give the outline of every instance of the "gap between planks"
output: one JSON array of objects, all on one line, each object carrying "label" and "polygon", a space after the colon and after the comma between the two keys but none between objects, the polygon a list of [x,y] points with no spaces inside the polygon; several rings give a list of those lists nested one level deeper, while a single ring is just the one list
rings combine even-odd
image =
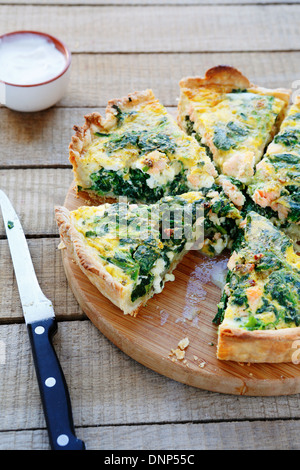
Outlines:
[{"label": "gap between planks", "polygon": [[[128,1],[124,2],[121,0],[95,1],[84,2],[84,0],[79,0],[71,2],[67,0],[62,0],[60,1],[52,2],[50,6],[59,7],[63,6],[68,7],[80,6],[87,7],[135,7],[139,6],[144,7],[148,7],[152,6],[156,7],[177,6],[183,6],[185,7],[198,5],[203,6],[235,6],[264,5],[291,5],[300,4],[299,0],[290,0],[286,1],[282,0],[258,0],[251,2],[251,0],[213,0],[209,2],[208,0],[184,0],[186,1],[166,0],[159,1],[144,0]],[[21,5],[26,6],[30,5],[35,6],[46,6],[49,2],[46,0],[36,0],[24,1],[24,0],[9,2],[6,0],[0,0],[0,5],[13,6]]]},{"label": "gap between planks", "polygon": [[[181,5],[148,6],[146,16],[144,6],[136,5],[129,8],[121,5],[117,7],[102,5],[104,7],[75,5],[71,8],[66,6],[34,5],[16,5],[12,8],[6,4],[1,6],[1,21],[12,30],[24,29],[43,30],[59,37],[68,44],[72,52],[95,52],[100,51],[114,52],[119,51],[130,52],[193,51],[227,51],[242,50],[265,51],[298,49],[299,35],[298,30],[299,4],[277,4],[241,5],[203,5],[195,4],[187,6]],[[101,35],[92,35],[97,24],[97,31],[101,31]],[[57,21],[58,14],[64,21]],[[235,35],[228,34],[229,31],[234,31]],[[134,28],[127,27],[134,24]],[[286,29],[288,23],[288,34]]]},{"label": "gap between planks", "polygon": [[[257,421],[250,422],[245,420],[239,423],[233,422],[197,424],[193,423],[181,424],[182,423],[145,425],[139,424],[132,426],[123,425],[111,426],[81,426],[76,428],[76,433],[78,437],[84,440],[88,450],[104,450],[109,458],[108,451],[115,450],[121,451],[130,449],[141,450],[177,450],[181,448],[181,452],[188,449],[190,455],[191,451],[200,450],[295,450],[300,448],[298,428],[298,423],[293,420],[286,422],[279,420],[270,423]],[[33,450],[49,450],[49,443],[46,428],[34,428],[33,429],[13,431],[0,431],[1,439],[0,450],[25,450],[29,448]]]}]

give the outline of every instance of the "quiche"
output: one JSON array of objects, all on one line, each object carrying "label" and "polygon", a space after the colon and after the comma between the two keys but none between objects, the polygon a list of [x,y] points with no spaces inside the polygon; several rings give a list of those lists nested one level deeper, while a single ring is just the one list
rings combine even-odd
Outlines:
[{"label": "quiche", "polygon": [[227,248],[231,253],[225,285],[214,322],[218,327],[217,359],[244,362],[292,362],[293,341],[299,338],[300,316],[300,257],[292,242],[300,241],[300,98],[289,108],[290,91],[285,89],[268,89],[254,85],[237,69],[227,66],[217,66],[207,71],[204,77],[189,77],[181,80],[177,122],[156,98],[150,89],[129,94],[122,98],[109,101],[103,118],[97,111],[85,116],[83,127],[74,126],[75,133],[69,146],[69,158],[73,168],[76,192],[87,199],[87,205],[72,211],[57,206],[55,212],[62,244],[93,285],[125,314],[135,316],[152,296],[161,292],[166,282],[174,280],[173,271],[188,250],[196,249],[210,256],[217,255]]},{"label": "quiche", "polygon": [[174,278],[172,272],[187,251],[193,247],[209,253],[219,252],[233,238],[238,223],[241,219],[240,211],[221,193],[213,190],[204,195],[200,192],[191,192],[178,196],[167,196],[154,204],[131,204],[127,202],[105,203],[98,206],[84,206],[70,212],[64,207],[56,207],[56,218],[62,242],[74,260],[98,290],[125,313],[135,316],[151,296],[162,291],[165,282]]},{"label": "quiche", "polygon": [[178,123],[189,135],[194,135],[200,144],[206,146],[220,174],[232,177],[243,183],[248,184],[254,173],[255,166],[262,158],[266,145],[271,141],[284,117],[290,96],[290,91],[283,89],[267,89],[254,85],[238,70],[229,66],[218,66],[208,70],[204,78],[196,77],[183,78],[180,82],[180,97],[178,105]]},{"label": "quiche", "polygon": [[266,218],[252,210],[241,225],[241,233],[237,240],[235,248],[228,262],[228,272],[222,296],[214,322],[220,324],[218,335],[218,350],[217,355],[219,359],[246,362],[267,362],[271,363],[292,361],[293,341],[299,337],[300,315],[300,257],[294,251],[292,241]]},{"label": "quiche", "polygon": [[166,196],[213,187],[217,173],[203,146],[199,146],[196,140],[180,129],[175,120],[158,101],[151,90],[132,93],[123,98],[109,101],[105,118],[95,112],[85,117],[85,123],[81,128],[74,126],[75,132],[69,147],[69,159],[72,164],[77,190],[100,202],[112,201],[121,196],[125,196],[132,202],[144,202],[153,203]]},{"label": "quiche", "polygon": [[282,226],[288,225],[287,230],[294,239],[300,240],[300,130],[300,96],[290,108],[285,119],[281,125],[280,130],[268,147],[265,155],[256,168],[256,172],[248,188],[248,192],[256,204],[263,208],[267,208],[276,214]]}]

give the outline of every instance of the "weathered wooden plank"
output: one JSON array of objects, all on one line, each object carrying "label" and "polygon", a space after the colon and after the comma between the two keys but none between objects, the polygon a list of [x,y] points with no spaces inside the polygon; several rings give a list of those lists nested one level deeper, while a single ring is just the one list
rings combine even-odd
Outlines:
[{"label": "weathered wooden plank", "polygon": [[[113,455],[109,451],[135,450],[154,451],[166,450],[173,451],[188,451],[186,455],[191,463],[197,461],[193,457],[193,451],[202,450],[300,450],[299,427],[298,421],[287,421],[277,420],[268,422],[258,421],[231,422],[196,424],[192,423],[180,424],[175,424],[119,426],[106,426],[79,428],[76,431],[78,437],[84,440],[88,450],[106,450],[105,455],[100,456],[103,462],[106,457],[112,459]],[[23,431],[8,431],[0,432],[0,450],[49,450],[47,431],[43,429]],[[146,460],[153,465],[158,461],[153,452]],[[133,453],[133,457],[140,457]],[[118,453],[119,458],[123,455]],[[127,460],[128,466],[131,462]]]},{"label": "weathered wooden plank", "polygon": [[[270,5],[197,5],[171,5],[161,6],[151,5],[147,7],[147,15],[144,6],[105,6],[101,7],[91,6],[77,6],[23,5],[16,6],[2,5],[0,9],[0,34],[8,31],[25,29],[40,30],[56,35],[66,42],[73,52],[159,52],[240,51],[244,50],[251,51],[299,50],[299,21],[300,5],[275,5]],[[234,30],[234,35],[228,33]],[[135,25],[131,29],[128,25]]]},{"label": "weathered wooden plank", "polygon": [[78,123],[82,124],[84,120],[83,116],[88,113],[92,112],[93,108],[60,108],[54,107],[42,112],[34,113],[18,113],[3,107],[0,110],[1,127],[0,130],[0,140],[6,144],[1,146],[0,164],[1,168],[7,168],[19,166],[42,167],[52,165],[70,166],[68,146],[74,133],[73,126]]},{"label": "weathered wooden plank", "polygon": [[[133,6],[140,5],[147,6],[155,4],[160,6],[169,5],[205,5],[212,4],[219,5],[260,4],[298,4],[300,0],[289,0],[286,2],[283,0],[258,0],[251,2],[251,0],[175,0],[101,0],[87,0],[86,2],[83,0],[55,0],[55,5],[82,5],[105,6],[109,5],[122,6]],[[28,2],[25,0],[13,0],[10,4],[26,5],[29,3],[35,5],[49,5],[49,0],[31,0]],[[9,0],[0,0],[0,4],[9,4]]]},{"label": "weathered wooden plank", "polygon": [[[54,339],[55,347],[63,368],[69,388],[72,402],[75,426],[101,426],[113,426],[126,425],[133,429],[136,424],[203,423],[229,421],[276,419],[281,420],[300,419],[299,395],[276,397],[242,397],[216,394],[184,385],[162,376],[142,366],[124,354],[112,344],[88,321],[59,322],[58,332]],[[25,324],[14,325],[0,325],[0,345],[5,348],[5,356],[0,356],[0,431],[13,431],[45,428],[45,424]],[[194,442],[210,445],[231,445],[230,435],[225,432],[212,437]],[[143,445],[160,446],[159,426],[154,434],[152,442],[143,441]],[[243,437],[236,427],[237,434],[232,440],[232,445],[246,445]],[[97,439],[95,434],[91,440],[91,444],[95,441],[97,446],[101,445],[100,432]],[[104,444],[118,445],[110,436]],[[290,443],[300,443],[294,435]],[[274,434],[269,429],[266,424],[265,431]],[[256,440],[245,442],[255,445]],[[192,445],[192,441],[184,444]]]},{"label": "weathered wooden plank", "polygon": [[294,87],[299,89],[299,73],[298,66],[300,59],[300,52],[278,53],[244,53],[182,54],[179,61],[178,56],[171,54],[119,54],[103,55],[81,54],[73,56],[73,65],[70,83],[66,95],[57,105],[63,107],[93,107],[106,106],[108,99],[122,96],[136,90],[151,88],[165,106],[176,106],[179,93],[179,80],[186,76],[203,76],[207,69],[220,64],[226,64],[240,69],[251,81],[262,86],[273,87]]},{"label": "weathered wooden plank", "polygon": [[[62,263],[60,250],[58,250],[59,238],[43,238],[41,239],[29,239],[28,244],[34,266],[38,280],[42,289],[45,294],[53,303],[56,315],[59,320],[66,318],[70,319],[75,318],[77,319],[86,318],[79,306],[68,285]],[[0,323],[11,322],[23,322],[23,314],[20,301],[7,240],[0,240],[0,290],[1,294],[0,301]]]},{"label": "weathered wooden plank", "polygon": [[[16,170],[0,170],[0,188],[7,193],[20,217],[25,233],[32,236],[51,235],[57,235],[58,233],[54,217],[54,206],[58,204],[63,204],[66,193],[73,179],[73,177],[71,169],[26,169]],[[4,235],[4,230],[2,218],[0,219],[0,235]]]},{"label": "weathered wooden plank", "polygon": [[186,76],[203,75],[208,68],[221,64],[226,64],[238,68],[252,81],[262,86],[273,87],[286,87],[299,86],[299,70],[300,52],[280,53],[225,53],[201,54],[183,54],[179,56],[175,54],[125,54],[97,55],[83,54],[73,56],[73,68],[68,92],[58,106],[82,106],[89,107],[106,106],[108,100],[114,97],[119,97],[127,94],[132,91],[151,88],[165,106],[176,106],[179,93],[179,80]]}]

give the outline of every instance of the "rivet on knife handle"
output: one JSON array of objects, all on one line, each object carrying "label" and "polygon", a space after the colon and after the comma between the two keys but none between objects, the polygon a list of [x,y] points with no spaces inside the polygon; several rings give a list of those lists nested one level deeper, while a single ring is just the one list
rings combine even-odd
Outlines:
[{"label": "rivet on knife handle", "polygon": [[76,438],[74,429],[70,399],[64,375],[52,344],[52,338],[57,330],[56,318],[52,318],[46,320],[35,322],[27,325],[32,348],[38,382],[44,410],[51,446],[52,450],[85,450],[84,442]]}]

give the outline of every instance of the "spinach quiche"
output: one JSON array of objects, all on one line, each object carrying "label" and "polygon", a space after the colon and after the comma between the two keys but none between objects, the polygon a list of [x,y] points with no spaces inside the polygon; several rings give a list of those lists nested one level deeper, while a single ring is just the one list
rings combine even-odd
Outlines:
[{"label": "spinach quiche", "polygon": [[86,116],[83,127],[74,126],[75,133],[69,147],[69,158],[73,168],[76,192],[87,198],[87,205],[71,211],[63,207],[56,207],[56,219],[63,245],[83,272],[99,291],[126,314],[135,316],[152,296],[162,291],[167,280],[174,280],[173,271],[188,250],[197,249],[210,256],[218,255],[226,248],[231,251],[226,282],[214,321],[218,326],[218,359],[242,362],[291,362],[293,340],[299,338],[300,316],[300,256],[296,253],[300,236],[300,97],[288,110],[290,91],[283,89],[267,89],[254,85],[234,67],[218,66],[207,71],[204,78],[190,77],[181,80],[177,122],[149,90],[132,93],[125,97],[109,101],[104,118],[96,111]]},{"label": "spinach quiche", "polygon": [[154,203],[164,196],[181,194],[185,192],[209,188],[214,184],[217,173],[203,146],[199,146],[196,140],[181,130],[174,119],[158,101],[151,90],[132,93],[123,98],[109,101],[105,118],[95,112],[85,117],[85,123],[81,128],[74,126],[76,132],[69,147],[69,158],[73,168],[77,190],[100,202],[116,200],[118,196],[125,196],[132,202],[143,202]]},{"label": "spinach quiche", "polygon": [[221,193],[213,190],[204,195],[200,192],[191,192],[178,196],[167,196],[155,204],[131,204],[127,202],[107,203],[97,206],[84,206],[70,212],[64,207],[56,207],[56,218],[63,244],[81,269],[98,290],[125,313],[135,316],[148,299],[162,290],[165,282],[173,278],[172,272],[187,250],[193,246],[211,254],[218,253],[234,236],[238,223],[241,219],[240,211]]},{"label": "spinach quiche", "polygon": [[248,188],[248,192],[256,204],[261,207],[268,209],[276,214],[282,227],[286,228],[287,233],[296,241],[300,240],[300,130],[300,96],[290,108],[282,124],[278,133],[268,147],[265,155],[256,168],[256,172]]},{"label": "spinach quiche", "polygon": [[235,248],[228,262],[229,269],[223,293],[214,323],[219,323],[218,359],[246,362],[291,362],[293,341],[299,337],[300,315],[300,257],[294,251],[292,241],[266,218],[257,213],[251,211],[241,225],[241,233],[237,239]]},{"label": "spinach quiche", "polygon": [[247,184],[253,175],[255,166],[261,159],[267,144],[271,141],[284,117],[289,100],[290,91],[282,89],[267,89],[254,85],[235,68],[227,66],[217,66],[207,71],[204,78],[196,77],[183,78],[180,82],[180,98],[178,106],[178,121],[180,125],[187,133],[195,136],[200,144],[207,147],[220,174],[232,177],[243,183]]}]

